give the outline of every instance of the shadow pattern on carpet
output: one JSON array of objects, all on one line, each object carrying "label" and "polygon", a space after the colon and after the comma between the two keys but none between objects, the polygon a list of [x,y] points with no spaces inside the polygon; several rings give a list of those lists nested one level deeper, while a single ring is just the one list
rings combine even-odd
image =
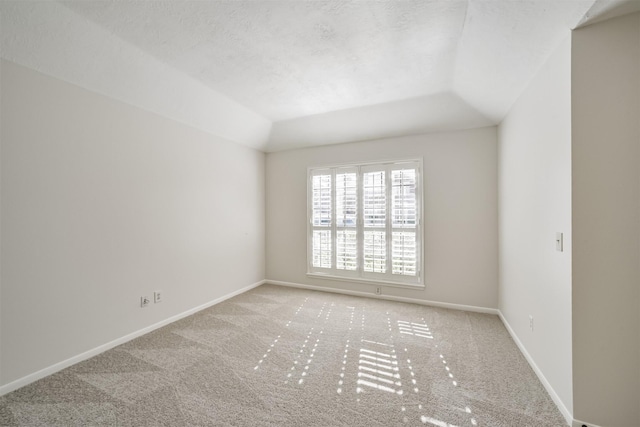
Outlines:
[{"label": "shadow pattern on carpet", "polygon": [[567,425],[497,316],[296,289],[264,285],[157,330],[6,395],[0,398],[0,426],[439,426],[470,426],[539,427]]}]

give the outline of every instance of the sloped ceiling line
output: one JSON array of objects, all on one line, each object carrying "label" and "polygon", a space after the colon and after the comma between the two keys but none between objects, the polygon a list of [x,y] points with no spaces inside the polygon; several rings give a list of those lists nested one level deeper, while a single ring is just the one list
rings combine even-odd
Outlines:
[{"label": "sloped ceiling line", "polygon": [[55,1],[1,1],[0,6],[0,55],[5,59],[79,86],[169,118],[227,140],[260,150],[265,150],[272,122],[234,100],[206,86],[189,76],[176,70],[106,30],[94,24]]},{"label": "sloped ceiling line", "polygon": [[637,0],[514,1],[507,0],[429,1],[420,0],[363,2],[354,0],[286,1],[230,1],[162,0],[148,2],[129,0],[63,0],[23,1],[7,0],[0,2],[1,57],[195,127],[219,137],[265,151],[493,125],[498,124],[568,30],[612,14],[640,10]]}]

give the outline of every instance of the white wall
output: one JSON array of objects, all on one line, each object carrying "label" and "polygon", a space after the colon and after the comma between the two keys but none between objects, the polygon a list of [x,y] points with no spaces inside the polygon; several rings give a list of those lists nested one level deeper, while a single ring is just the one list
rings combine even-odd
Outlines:
[{"label": "white wall", "polygon": [[[571,278],[572,245],[571,208],[571,42],[569,34],[539,71],[498,128],[499,150],[499,183],[500,311],[552,389],[552,395],[568,420],[572,416]],[[564,232],[564,252],[555,251],[555,232]],[[529,328],[529,315],[534,316],[534,331]]]},{"label": "white wall", "polygon": [[[2,385],[262,280],[264,278],[264,154],[214,137],[203,132],[3,60],[1,71],[2,98],[1,103],[1,220],[2,242],[1,279]],[[155,289],[163,290],[165,301],[145,309],[139,308],[140,295],[152,295]]]},{"label": "white wall", "polygon": [[636,13],[576,30],[573,34],[572,79],[573,137],[572,155],[573,169],[573,356],[575,418],[602,426],[640,426],[640,261],[640,14]]},{"label": "white wall", "polygon": [[[2,110],[0,105],[0,386],[2,383],[2,365],[3,367],[2,358],[2,312],[2,269],[1,255],[2,253],[2,210],[1,208],[2,200],[1,196],[2,192],[2,143],[1,145],[2,137]],[[2,67],[0,63],[0,104],[3,97],[2,94],[3,93],[2,86]]]},{"label": "white wall", "polygon": [[424,161],[425,278],[426,290],[419,290],[384,287],[382,293],[393,296],[489,308],[497,308],[497,181],[496,128],[489,128],[308,148],[268,154],[266,166],[267,200],[267,279],[272,280],[370,293],[375,289],[372,285],[315,279],[306,276],[307,229],[306,218],[306,177],[307,167],[348,162],[362,162],[386,159],[423,157]]}]

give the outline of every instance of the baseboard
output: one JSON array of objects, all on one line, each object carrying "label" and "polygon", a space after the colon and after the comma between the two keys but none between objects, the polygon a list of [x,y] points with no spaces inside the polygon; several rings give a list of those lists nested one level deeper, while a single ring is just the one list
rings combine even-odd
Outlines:
[{"label": "baseboard", "polygon": [[139,330],[70,358],[16,380],[0,387],[0,396],[6,394],[40,379],[60,371],[68,367],[88,359],[124,343],[148,333],[188,316],[250,290],[267,282],[262,280],[203,304]]},{"label": "baseboard", "polygon": [[[576,424],[570,411],[566,407],[560,398],[526,349],[500,310],[498,310],[499,317],[512,338],[532,368],[565,419],[568,426],[574,427]],[[596,427],[598,426],[589,425],[589,427]],[[581,423],[578,427],[582,427]]]},{"label": "baseboard", "polygon": [[333,288],[310,285],[266,279],[265,283],[274,285],[297,288],[350,295],[364,297],[416,304],[444,308],[481,313],[498,315],[498,309],[465,305],[425,300],[387,295],[378,295],[370,293]]},{"label": "baseboard", "polygon": [[585,427],[583,426],[590,427],[601,427],[601,426],[577,420],[574,419],[573,422],[572,427]]}]

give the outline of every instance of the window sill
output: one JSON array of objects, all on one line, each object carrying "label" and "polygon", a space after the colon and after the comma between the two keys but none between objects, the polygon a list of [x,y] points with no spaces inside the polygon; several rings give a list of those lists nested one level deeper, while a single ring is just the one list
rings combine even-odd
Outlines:
[{"label": "window sill", "polygon": [[328,274],[318,273],[307,273],[307,277],[328,280],[351,282],[374,285],[389,287],[405,288],[417,290],[425,290],[425,284],[414,284],[398,282],[394,282],[379,280],[363,278],[349,277],[332,275]]}]

